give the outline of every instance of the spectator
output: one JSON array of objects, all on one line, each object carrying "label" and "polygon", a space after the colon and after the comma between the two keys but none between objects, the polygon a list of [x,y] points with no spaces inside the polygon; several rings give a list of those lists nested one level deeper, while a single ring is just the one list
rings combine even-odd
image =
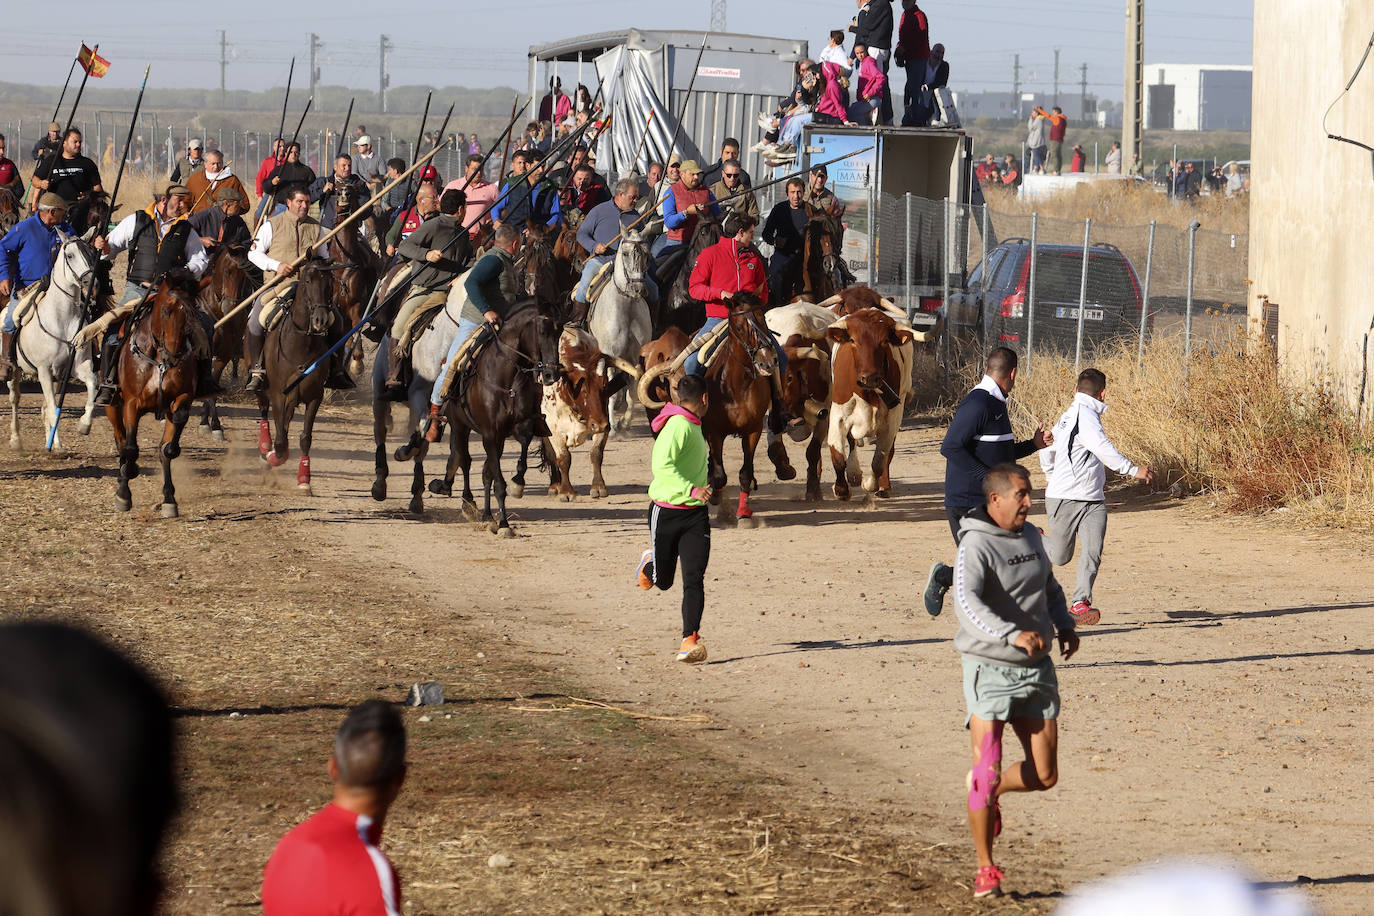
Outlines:
[{"label": "spectator", "polygon": [[906,83],[904,90],[904,125],[906,121],[905,115],[911,111],[915,90],[925,82],[925,66],[931,52],[929,41],[929,29],[927,16],[919,7],[917,0],[902,0],[903,11],[898,31],[898,41],[894,54],[894,59],[898,67],[905,67]]},{"label": "spectator", "polygon": [[1031,170],[1036,173],[1043,172],[1046,159],[1047,129],[1048,119],[1038,107],[1033,111],[1028,120],[1027,148],[1032,153]]},{"label": "spectator", "polygon": [[202,140],[193,137],[188,143],[186,157],[179,160],[170,175],[170,181],[174,183],[186,183],[195,172],[203,170],[204,162],[202,151]]},{"label": "spectator", "polygon": [[821,66],[821,76],[823,83],[820,95],[812,114],[812,124],[841,124],[846,116],[847,81],[842,66],[826,60]]},{"label": "spectator", "polygon": [[6,790],[0,798],[0,843],[5,849],[5,880],[0,886],[0,913],[66,916],[122,916],[158,912],[161,883],[157,861],[167,824],[177,808],[173,728],[166,701],[148,673],[100,640],[67,626],[48,623],[25,623],[0,626],[0,695],[4,695],[4,715],[0,727],[0,775]]},{"label": "spectator", "polygon": [[264,916],[309,916],[331,914],[397,914],[402,910],[398,874],[379,847],[386,815],[400,792],[406,775],[406,729],[396,709],[382,700],[370,700],[352,709],[338,730],[327,771],[334,785],[332,803],[282,837],[265,867],[261,897]]},{"label": "spectator", "polygon": [[1140,153],[1134,153],[1131,164],[1129,168],[1129,175],[1133,178],[1143,178],[1143,165],[1140,160]]},{"label": "spectator", "polygon": [[1062,147],[1066,134],[1067,120],[1060,107],[1055,106],[1050,113],[1046,113],[1043,108],[1037,107],[1034,112],[1048,120],[1048,154],[1047,171],[1053,175],[1059,175],[1062,171]]},{"label": "spectator", "polygon": [[887,125],[894,123],[889,84],[887,77],[891,53],[893,28],[892,0],[857,0],[859,11],[850,24],[849,31],[855,32],[855,47],[862,44],[883,77],[877,109],[880,123]]},{"label": "spectator", "polygon": [[1075,144],[1072,151],[1070,170],[1071,173],[1080,173],[1085,171],[1085,167],[1086,159],[1085,154],[1080,144]]},{"label": "spectator", "polygon": [[[740,141],[732,137],[728,137],[722,142],[719,159],[705,169],[702,178],[703,184],[710,185],[719,182],[725,163],[730,160],[738,160],[740,156]],[[743,187],[752,187],[752,180],[747,171],[741,169],[741,176]]]},{"label": "spectator", "polygon": [[61,139],[62,125],[57,122],[51,122],[48,126],[47,134],[39,139],[35,144],[32,150],[32,157],[35,162],[40,161],[45,152],[55,155],[60,152],[62,144]]},{"label": "spectator", "polygon": [[849,64],[848,55],[844,49],[844,32],[840,30],[832,30],[829,34],[829,39],[826,46],[817,57],[817,63],[823,64],[827,62],[834,63],[844,73],[848,74]]},{"label": "spectator", "polygon": [[9,191],[14,197],[17,205],[23,198],[23,183],[17,165],[5,156],[6,148],[6,141],[4,135],[0,133],[0,189]]},{"label": "spectator", "polygon": [[944,46],[938,43],[931,48],[928,58],[917,76],[918,82],[911,90],[912,106],[904,113],[903,126],[927,126],[938,110],[938,103],[935,94],[936,90],[947,86],[949,77],[949,64],[943,60]]},{"label": "spectator", "polygon": [[1174,182],[1174,189],[1175,197],[1194,201],[1200,196],[1202,180],[1201,174],[1197,172],[1192,161],[1188,161],[1183,164],[1182,170],[1177,172]]},{"label": "spectator", "polygon": [[1014,156],[1010,154],[1004,156],[1003,163],[1001,167],[1001,184],[1006,187],[1015,188],[1019,187],[1022,179],[1019,167]]},{"label": "spectator", "polygon": [[[854,124],[875,124],[879,122],[887,81],[876,61],[868,55],[868,49],[864,44],[856,42],[853,49],[855,64],[858,75],[857,98],[849,107],[847,114],[847,122]],[[874,0],[879,3],[884,3],[888,0]]]},{"label": "spectator", "polygon": [[541,100],[538,120],[543,123],[560,122],[572,112],[572,102],[566,94],[562,92],[561,78],[555,76],[550,81],[550,92]]},{"label": "spectator", "polygon": [[987,153],[975,168],[975,176],[979,183],[986,183],[989,173],[996,168],[996,163],[993,154]]},{"label": "spectator", "polygon": [[1122,160],[1121,145],[1119,141],[1114,141],[1106,157],[1107,174],[1118,175],[1122,174]]},{"label": "spectator", "polygon": [[576,112],[584,114],[590,117],[596,110],[593,104],[593,99],[586,85],[579,84],[576,90],[574,104],[574,108]]},{"label": "spectator", "polygon": [[1244,182],[1237,163],[1232,163],[1229,167],[1226,183],[1226,197],[1233,198],[1243,193],[1244,189]]}]

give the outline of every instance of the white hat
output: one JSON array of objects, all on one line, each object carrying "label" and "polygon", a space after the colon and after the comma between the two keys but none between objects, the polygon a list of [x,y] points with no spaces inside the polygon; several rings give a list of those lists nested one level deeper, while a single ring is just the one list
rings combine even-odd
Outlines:
[{"label": "white hat", "polygon": [[368,135],[365,134],[358,137],[354,142],[354,146],[371,145],[372,143],[372,138]]}]

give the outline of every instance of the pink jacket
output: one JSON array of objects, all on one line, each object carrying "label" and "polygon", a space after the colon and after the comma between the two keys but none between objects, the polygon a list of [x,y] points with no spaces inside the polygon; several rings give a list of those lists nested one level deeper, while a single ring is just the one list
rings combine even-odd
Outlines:
[{"label": "pink jacket", "polygon": [[886,77],[883,73],[874,59],[866,56],[859,68],[859,96],[861,100],[875,99],[881,97],[883,90],[886,85]]},{"label": "pink jacket", "polygon": [[839,82],[842,72],[839,65],[831,61],[827,61],[822,64],[822,72],[825,82],[824,88],[814,110],[818,113],[829,115],[841,120],[845,120],[846,112],[843,100],[842,89]]}]

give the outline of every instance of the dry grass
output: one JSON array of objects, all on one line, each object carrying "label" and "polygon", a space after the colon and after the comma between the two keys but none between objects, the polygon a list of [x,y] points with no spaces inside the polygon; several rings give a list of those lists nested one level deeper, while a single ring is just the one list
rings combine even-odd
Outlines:
[{"label": "dry grass", "polygon": [[1160,225],[1184,229],[1195,218],[1207,229],[1227,233],[1244,234],[1248,232],[1249,214],[1248,199],[1243,197],[1231,199],[1219,194],[1203,197],[1192,203],[1176,202],[1150,185],[1134,182],[1105,181],[1080,184],[1067,191],[1045,198],[1026,199],[1000,189],[991,189],[986,197],[994,211],[1029,216],[1033,211],[1044,217],[1078,220],[1091,217],[1095,223],[1114,226],[1142,226],[1155,219]]},{"label": "dry grass", "polygon": [[[1320,379],[1299,388],[1283,379],[1268,347],[1236,338],[1228,345],[1195,351],[1190,361],[1182,360],[1175,342],[1162,342],[1147,349],[1143,365],[1137,368],[1135,344],[1103,352],[1091,363],[1107,374],[1110,411],[1104,416],[1108,434],[1126,455],[1157,470],[1156,487],[1183,493],[1208,493],[1226,511],[1245,513],[1281,511],[1290,519],[1313,525],[1374,530],[1374,438],[1328,382]],[[1029,416],[1049,428],[1071,400],[1075,378],[1072,358],[1037,354],[1031,374],[1018,379],[1015,399]]]}]

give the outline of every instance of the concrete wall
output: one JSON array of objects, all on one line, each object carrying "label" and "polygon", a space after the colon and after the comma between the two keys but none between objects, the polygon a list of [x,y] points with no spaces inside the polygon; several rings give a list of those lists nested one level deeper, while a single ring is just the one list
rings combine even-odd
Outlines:
[{"label": "concrete wall", "polygon": [[1327,131],[1374,145],[1374,56],[1322,127],[1323,113],[1340,94],[1359,61],[1374,29],[1374,5],[1367,0],[1255,0],[1251,215],[1250,222],[1250,318],[1263,319],[1263,298],[1278,305],[1278,346],[1283,365],[1297,376],[1329,371],[1352,398],[1359,385],[1364,338],[1374,318],[1374,159],[1369,151],[1327,139]]}]

